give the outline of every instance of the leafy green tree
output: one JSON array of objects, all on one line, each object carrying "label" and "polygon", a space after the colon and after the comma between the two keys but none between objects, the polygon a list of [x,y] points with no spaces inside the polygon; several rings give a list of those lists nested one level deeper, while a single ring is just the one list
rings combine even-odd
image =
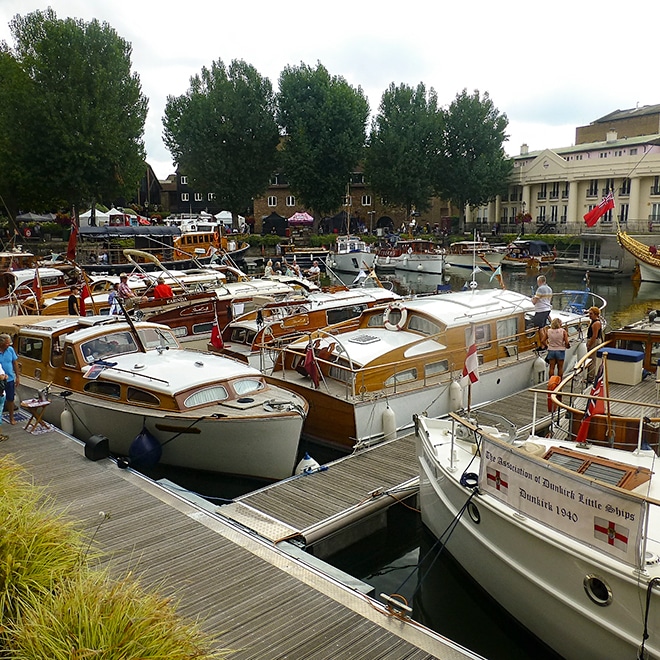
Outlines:
[{"label": "leafy green tree", "polygon": [[368,102],[361,88],[353,89],[343,77],[333,76],[319,63],[314,69],[302,63],[299,67],[287,66],[279,76],[278,121],[286,135],[282,151],[282,164],[284,173],[292,190],[304,207],[319,215],[329,215],[339,208],[352,172],[363,156],[366,124],[369,112]]},{"label": "leafy green tree", "polygon": [[365,162],[365,175],[374,191],[387,200],[388,204],[404,207],[408,216],[413,207],[419,210],[428,210],[434,193],[436,174],[442,153],[443,116],[438,107],[437,96],[432,88],[428,92],[422,82],[414,89],[404,84],[397,87],[392,83],[382,96],[378,114],[373,120]]},{"label": "leafy green tree", "polygon": [[143,136],[147,110],[147,100],[141,92],[139,77],[131,72],[131,46],[107,24],[94,20],[89,23],[76,19],[59,20],[51,8],[14,18],[9,25],[16,45],[13,50],[5,46],[2,56],[5,70],[11,70],[7,58],[12,58],[21,71],[0,81],[0,93],[22,101],[1,112],[0,124],[17,127],[9,136],[5,135],[0,164],[8,163],[14,173],[19,173],[17,181],[17,201],[23,207],[37,210],[67,204],[79,205],[101,200],[111,203],[114,198],[134,193],[145,168]]},{"label": "leafy green tree", "polygon": [[477,206],[487,203],[505,189],[513,166],[512,161],[506,156],[503,145],[508,137],[506,133],[508,122],[506,115],[498,112],[487,92],[481,96],[477,89],[471,95],[464,89],[451,104],[445,114],[443,159],[438,172],[437,193],[463,210],[466,204]]},{"label": "leafy green tree", "polygon": [[209,68],[203,67],[201,74],[191,77],[188,93],[178,97],[168,96],[164,118],[164,140],[175,162],[194,182],[196,186],[214,192],[219,205],[233,213],[245,213],[253,199],[265,191],[276,166],[279,131],[275,120],[274,95],[270,81],[259,74],[254,67],[241,60],[233,60],[228,69],[220,59]]}]

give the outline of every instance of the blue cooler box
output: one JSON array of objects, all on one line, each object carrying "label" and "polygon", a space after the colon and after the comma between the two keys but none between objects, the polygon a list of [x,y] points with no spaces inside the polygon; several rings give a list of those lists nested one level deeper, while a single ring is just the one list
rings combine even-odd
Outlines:
[{"label": "blue cooler box", "polygon": [[607,374],[609,382],[630,385],[636,385],[642,381],[643,363],[644,353],[639,351],[611,348],[604,348],[597,351],[597,357],[602,358],[603,354],[607,353]]}]

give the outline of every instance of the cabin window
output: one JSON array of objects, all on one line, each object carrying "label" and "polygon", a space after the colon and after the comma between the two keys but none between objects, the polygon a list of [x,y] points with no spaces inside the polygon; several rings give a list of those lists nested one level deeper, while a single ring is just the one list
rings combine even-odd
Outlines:
[{"label": "cabin window", "polygon": [[426,364],[424,369],[426,378],[432,377],[432,376],[447,372],[449,369],[448,360],[442,360],[437,362]]},{"label": "cabin window", "polygon": [[[150,349],[161,347],[178,348],[178,344],[169,330],[165,330],[158,328],[147,328],[138,330],[139,336],[145,348]],[[129,337],[131,336],[127,333],[123,333]],[[123,352],[128,352],[124,350]]]},{"label": "cabin window", "polygon": [[160,399],[151,393],[147,391],[133,387],[128,387],[127,394],[127,399],[132,402],[148,404],[149,405],[160,406]]},{"label": "cabin window", "polygon": [[233,328],[232,331],[230,341],[237,343],[245,343],[246,336],[246,332],[245,328]]},{"label": "cabin window", "polygon": [[413,381],[417,379],[417,373],[418,373],[416,368],[412,368],[397,373],[387,379],[384,383],[385,387],[390,387],[407,382]]},{"label": "cabin window", "polygon": [[203,334],[210,333],[214,324],[213,322],[194,324],[192,330],[194,334]]},{"label": "cabin window", "polygon": [[367,321],[367,327],[383,327],[384,323],[383,318],[383,312],[370,315]]},{"label": "cabin window", "polygon": [[497,337],[499,341],[508,340],[515,340],[518,328],[518,319],[515,317],[497,321]]},{"label": "cabin window", "polygon": [[357,305],[353,306],[330,310],[327,313],[327,324],[330,325],[359,316],[366,307],[366,305]]},{"label": "cabin window", "polygon": [[27,358],[41,361],[43,352],[43,340],[32,337],[20,337],[19,342],[19,355]]},{"label": "cabin window", "polygon": [[417,315],[411,315],[407,323],[407,329],[419,332],[427,336],[439,334],[439,333],[444,331],[444,328],[424,317]]},{"label": "cabin window", "polygon": [[202,405],[207,405],[226,400],[229,396],[226,387],[217,384],[216,386],[208,387],[198,391],[187,397],[184,402],[185,408],[190,408]]},{"label": "cabin window", "polygon": [[341,360],[342,363],[341,366],[337,365],[331,365],[329,371],[329,376],[334,379],[346,383],[350,382],[351,376],[351,371],[347,364],[345,360]]},{"label": "cabin window", "polygon": [[86,384],[83,391],[93,394],[110,397],[118,399],[120,398],[120,384],[97,380],[93,380]]},{"label": "cabin window", "polygon": [[64,358],[64,362],[65,366],[72,367],[77,367],[77,361],[72,346],[69,345],[65,346]]},{"label": "cabin window", "polygon": [[[488,344],[491,342],[491,326],[486,324],[487,325],[475,325],[474,327],[476,343],[480,351],[489,348]],[[469,346],[470,338],[470,326],[465,329],[466,346]]]},{"label": "cabin window", "polygon": [[235,381],[232,383],[234,391],[240,396],[255,392],[261,390],[265,388],[265,384],[263,381],[256,379],[243,379],[245,380]]}]

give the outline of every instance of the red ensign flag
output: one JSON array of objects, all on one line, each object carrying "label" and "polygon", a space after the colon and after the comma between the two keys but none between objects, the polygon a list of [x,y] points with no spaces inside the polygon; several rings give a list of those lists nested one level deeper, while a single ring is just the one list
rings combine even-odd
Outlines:
[{"label": "red ensign flag", "polygon": [[584,215],[584,220],[587,226],[591,227],[595,226],[600,218],[608,211],[614,209],[614,199],[611,191],[607,196],[603,198],[599,204]]}]

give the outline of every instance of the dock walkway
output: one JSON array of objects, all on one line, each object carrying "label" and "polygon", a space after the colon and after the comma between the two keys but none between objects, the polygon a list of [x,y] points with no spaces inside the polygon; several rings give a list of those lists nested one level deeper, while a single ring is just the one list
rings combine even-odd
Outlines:
[{"label": "dock walkway", "polygon": [[[11,454],[37,486],[42,486],[58,507],[74,518],[105,552],[109,566],[116,575],[137,574],[143,585],[175,599],[181,616],[199,620],[202,628],[217,638],[217,648],[235,649],[231,659],[240,660],[359,658],[363,660],[422,660],[434,658],[450,660],[478,657],[420,625],[391,616],[382,604],[342,585],[283,552],[271,544],[153,482],[132,470],[120,470],[112,458],[93,462],[84,457],[84,445],[56,430],[36,435],[25,432],[21,426],[2,425],[2,431],[10,437],[0,444],[0,454]],[[373,488],[388,486],[369,474],[373,468],[365,466],[364,482],[372,478]],[[319,474],[333,478],[334,470]],[[306,508],[316,506],[314,501],[306,501]],[[295,482],[304,488],[305,478]],[[100,523],[103,511],[109,518]]]},{"label": "dock walkway", "polygon": [[330,534],[339,527],[345,527],[400,500],[416,495],[418,491],[419,473],[414,434],[384,443],[329,463],[323,470],[290,478],[237,498],[233,503],[218,507],[219,514],[255,531],[272,542],[296,539],[308,546]]}]

